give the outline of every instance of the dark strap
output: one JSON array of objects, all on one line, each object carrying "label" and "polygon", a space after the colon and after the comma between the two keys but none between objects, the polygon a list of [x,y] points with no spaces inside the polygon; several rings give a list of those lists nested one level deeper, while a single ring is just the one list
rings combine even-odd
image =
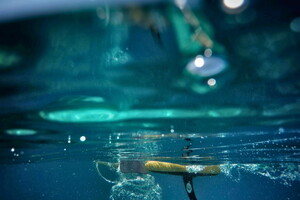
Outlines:
[{"label": "dark strap", "polygon": [[184,183],[186,191],[188,195],[190,200],[197,200],[196,196],[194,192],[193,182],[192,181],[193,177],[188,175],[184,175],[183,178]]},{"label": "dark strap", "polygon": [[[194,192],[193,181],[192,182],[193,176],[189,175],[183,175],[183,179],[186,191],[188,195],[190,200],[197,200],[196,196]],[[189,138],[185,138],[186,141],[189,142],[187,146],[185,146],[183,150],[182,157],[187,157],[191,155],[189,154],[193,152],[190,148],[192,145],[192,140]]]}]

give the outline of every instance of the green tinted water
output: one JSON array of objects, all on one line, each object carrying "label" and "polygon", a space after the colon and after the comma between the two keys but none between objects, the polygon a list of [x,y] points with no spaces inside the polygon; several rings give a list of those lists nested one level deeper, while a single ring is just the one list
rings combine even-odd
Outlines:
[{"label": "green tinted water", "polygon": [[[69,13],[1,24],[0,53],[0,82],[1,128],[0,143],[3,150],[0,154],[2,163],[26,163],[72,159],[116,161],[121,159],[158,160],[177,162],[185,164],[222,164],[224,173],[231,175],[230,170],[238,169],[282,180],[287,185],[290,181],[299,180],[299,141],[300,89],[298,59],[300,41],[298,33],[291,31],[287,20],[280,23],[271,23],[266,27],[262,17],[258,16],[255,21],[244,24],[239,21],[241,16],[228,16],[217,22],[207,14],[205,19],[199,14],[198,18],[204,25],[205,37],[210,37],[214,45],[203,43],[195,43],[191,37],[185,37],[195,31],[187,24],[181,24],[185,21],[179,10],[171,5],[165,5],[161,7],[135,9],[133,8],[110,8],[110,22],[101,17],[104,11],[99,8],[84,12]],[[147,24],[148,17],[154,15],[159,17],[155,29]],[[133,14],[141,11],[140,21],[135,21]],[[191,150],[191,155],[183,158],[181,153]],[[196,46],[189,47],[190,42]],[[173,21],[179,17],[181,21]]]}]

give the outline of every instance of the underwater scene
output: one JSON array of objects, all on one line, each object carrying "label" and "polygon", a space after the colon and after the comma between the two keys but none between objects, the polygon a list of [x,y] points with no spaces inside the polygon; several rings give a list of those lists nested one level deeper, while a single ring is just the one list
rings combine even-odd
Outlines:
[{"label": "underwater scene", "polygon": [[35,1],[2,0],[0,6],[0,200],[31,200],[35,199],[56,200],[76,199],[93,200],[241,200],[300,200],[300,8],[296,1],[232,0],[69,0]]}]

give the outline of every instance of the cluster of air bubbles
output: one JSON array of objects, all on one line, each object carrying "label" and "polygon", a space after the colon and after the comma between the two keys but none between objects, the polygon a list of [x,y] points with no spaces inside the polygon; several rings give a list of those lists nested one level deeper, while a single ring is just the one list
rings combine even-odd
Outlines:
[{"label": "cluster of air bubbles", "polygon": [[11,152],[13,153],[13,156],[18,157],[19,157],[19,153],[17,153],[15,148],[11,148]]},{"label": "cluster of air bubbles", "polygon": [[112,135],[109,135],[109,144],[113,143],[112,142]]},{"label": "cluster of air bubbles", "polygon": [[[84,142],[85,142],[87,138],[85,138],[87,137],[83,135],[79,137],[79,141]],[[70,135],[68,135],[67,140],[68,145],[69,144],[72,143],[72,136]]]},{"label": "cluster of air bubbles", "polygon": [[67,143],[70,144],[71,142],[71,135],[68,135]]},{"label": "cluster of air bubbles", "polygon": [[277,181],[282,184],[287,186],[291,186],[292,182],[296,181],[300,181],[300,173],[299,175],[300,166],[296,164],[292,163],[278,163],[274,164],[270,163],[271,164],[225,164],[221,165],[221,170],[225,175],[229,177],[233,180],[235,181],[239,181],[241,172],[242,171],[256,175],[263,176],[269,178],[269,179]]},{"label": "cluster of air bubbles", "polygon": [[[114,159],[118,164],[118,168],[114,167],[110,169],[116,172],[117,178],[113,181],[109,180],[102,176],[99,169],[97,163],[96,165],[99,175],[103,177],[107,181],[114,184],[111,189],[111,193],[110,198],[112,200],[121,200],[125,199],[132,200],[138,200],[142,199],[147,200],[160,200],[162,199],[161,195],[162,191],[161,187],[156,183],[154,177],[149,174],[126,173],[122,173],[120,165],[122,164],[121,159],[127,156],[127,152],[123,152],[123,151],[119,149],[116,154]],[[152,153],[159,152],[160,148],[158,146],[155,142],[147,143],[138,143],[134,143],[132,147],[134,149],[138,149],[138,152]],[[116,140],[120,139],[121,133],[116,133],[115,135],[111,134],[108,136],[109,144],[111,144],[113,139],[116,137]],[[144,132],[138,132],[135,134],[141,136],[145,134]],[[117,145],[117,143],[113,145]]]},{"label": "cluster of air bubbles", "polygon": [[111,49],[111,51],[107,53],[106,58],[108,59],[107,61],[113,65],[125,64],[130,60],[130,56],[127,52],[123,50],[118,47],[114,47],[116,48]]},{"label": "cluster of air bubbles", "polygon": [[24,154],[24,151],[17,151],[16,148],[12,147],[10,150],[10,151],[14,157],[18,157]]},{"label": "cluster of air bubbles", "polygon": [[113,200],[121,200],[125,199],[132,200],[138,200],[142,199],[147,200],[161,200],[161,194],[162,190],[160,186],[159,185],[155,183],[155,181],[154,177],[148,174],[139,176],[128,174],[123,174],[120,181],[112,187],[110,199]]},{"label": "cluster of air bubbles", "polygon": [[206,166],[200,165],[188,165],[186,168],[189,173],[195,173],[196,174],[202,171],[205,167]]},{"label": "cluster of air bubbles", "polygon": [[162,148],[162,144],[159,144],[155,142],[146,142],[140,143],[141,142],[134,144],[134,149],[135,149],[139,152],[141,152],[145,154],[150,156],[154,155],[158,152],[160,152]]},{"label": "cluster of air bubbles", "polygon": [[[240,181],[240,173],[238,166],[240,165],[236,164],[224,164],[220,166],[221,168],[222,173],[224,174],[232,180],[236,182]],[[237,170],[234,170],[235,169]]]}]

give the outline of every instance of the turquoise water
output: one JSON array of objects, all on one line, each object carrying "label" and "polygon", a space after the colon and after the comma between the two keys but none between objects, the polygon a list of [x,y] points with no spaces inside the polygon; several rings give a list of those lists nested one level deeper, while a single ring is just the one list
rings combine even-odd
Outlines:
[{"label": "turquoise water", "polygon": [[[124,159],[141,161],[154,160],[190,165],[220,165],[222,174],[212,177],[199,177],[194,179],[195,189],[199,199],[299,199],[300,127],[300,88],[298,59],[300,39],[297,29],[297,15],[292,6],[276,3],[271,8],[262,3],[253,3],[241,14],[228,14],[210,3],[203,3],[202,7],[194,9],[204,31],[201,36],[210,38],[198,43],[183,34],[193,34],[193,30],[184,19],[179,9],[172,4],[152,5],[145,7],[114,7],[102,6],[92,9],[0,23],[0,149],[1,194],[7,199],[188,199],[180,177],[151,173],[146,175],[134,174],[125,174],[105,166],[100,167],[102,178],[98,174],[94,161],[117,163]],[[272,11],[283,7],[280,15]],[[209,45],[210,39],[214,45]]]}]

